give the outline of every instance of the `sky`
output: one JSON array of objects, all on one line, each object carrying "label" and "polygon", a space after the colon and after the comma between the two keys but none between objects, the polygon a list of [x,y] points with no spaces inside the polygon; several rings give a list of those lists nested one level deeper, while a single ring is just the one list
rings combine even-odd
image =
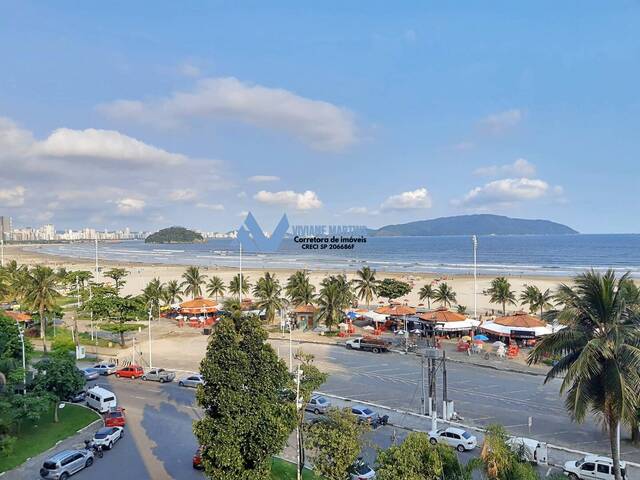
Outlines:
[{"label": "sky", "polygon": [[34,226],[52,222],[57,229],[87,227],[154,230],[174,224],[213,232],[236,229],[249,210],[269,232],[285,211],[293,224],[355,224],[373,227],[452,215],[486,213],[558,221],[585,233],[640,233],[640,216],[634,213],[640,177],[638,157],[640,149],[640,3],[635,1],[441,2],[332,1],[316,2],[274,1],[203,2],[131,1],[92,2],[7,0],[0,7],[0,215],[11,215],[15,226]]}]

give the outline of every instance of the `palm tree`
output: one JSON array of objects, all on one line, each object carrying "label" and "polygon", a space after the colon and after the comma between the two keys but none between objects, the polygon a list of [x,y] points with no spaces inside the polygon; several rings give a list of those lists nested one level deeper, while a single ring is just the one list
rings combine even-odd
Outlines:
[{"label": "palm tree", "polygon": [[217,301],[219,295],[221,296],[225,294],[226,288],[221,278],[217,276],[212,276],[206,286],[207,294],[210,296],[214,296],[216,301]]},{"label": "palm tree", "polygon": [[433,299],[442,305],[440,306],[449,307],[456,301],[456,294],[452,288],[445,282],[442,282],[435,291]]},{"label": "palm tree", "polygon": [[45,333],[46,335],[46,325],[45,312],[51,311],[55,305],[55,301],[60,295],[57,289],[59,280],[53,270],[48,267],[37,265],[36,267],[28,271],[25,278],[24,291],[24,297],[27,303],[33,308],[38,310],[40,321],[40,338],[42,339],[44,351],[46,352]]},{"label": "palm tree", "polygon": [[428,303],[428,309],[431,309],[431,300],[435,298],[435,291],[432,286],[431,284],[425,284],[419,291],[419,299],[423,301],[426,299]]},{"label": "palm tree", "polygon": [[28,271],[27,267],[24,265],[18,265],[15,260],[10,260],[3,270],[8,288],[8,292],[6,296],[9,301],[16,301],[22,299],[24,295],[24,288],[26,284]]},{"label": "palm tree", "polygon": [[160,301],[163,294],[164,286],[158,278],[154,278],[149,282],[143,290],[142,296],[144,300],[146,307],[150,309],[152,314],[154,309],[157,311],[158,318],[160,315]]},{"label": "palm tree", "polygon": [[313,304],[315,293],[315,286],[310,283],[309,278],[309,273],[305,270],[300,270],[291,275],[288,279],[285,288],[286,295],[294,306]]},{"label": "palm tree", "polygon": [[535,313],[539,311],[541,319],[545,308],[549,308],[552,306],[551,301],[553,296],[548,288],[543,293],[537,286],[531,285],[526,285],[520,296],[521,305],[529,305],[530,313]]},{"label": "palm tree", "polygon": [[274,322],[276,312],[284,307],[285,300],[282,296],[282,288],[279,282],[274,275],[267,271],[265,275],[258,280],[253,290],[253,293],[258,300],[256,304],[259,310],[264,310],[267,322],[270,323]]},{"label": "palm tree", "polygon": [[[228,290],[232,294],[239,298],[240,296],[240,274],[233,277],[229,284]],[[247,294],[250,288],[250,284],[248,280],[248,276],[242,274],[242,294]]]},{"label": "palm tree", "polygon": [[177,280],[172,280],[167,283],[163,289],[162,294],[162,298],[166,305],[171,305],[176,303],[182,301],[182,290]]},{"label": "palm tree", "polygon": [[366,305],[370,306],[375,295],[377,295],[377,290],[378,282],[375,277],[376,273],[376,270],[372,270],[369,266],[365,266],[356,272],[356,278],[353,282],[355,286],[355,292],[360,300],[365,300]]},{"label": "palm tree", "polygon": [[104,273],[105,276],[112,279],[114,282],[115,287],[118,292],[125,283],[123,279],[128,275],[128,271],[123,268],[112,268]]},{"label": "palm tree", "polygon": [[321,283],[320,293],[317,300],[318,306],[318,319],[323,320],[326,326],[331,330],[332,326],[340,322],[344,316],[344,309],[350,306],[355,297],[350,284],[347,280],[345,275],[333,275],[324,279]]},{"label": "palm tree", "polygon": [[598,413],[609,432],[615,479],[621,480],[619,442],[619,423],[635,416],[639,405],[640,379],[640,321],[637,314],[626,302],[623,287],[628,278],[628,273],[617,280],[613,269],[601,274],[592,270],[576,277],[574,287],[561,285],[558,292],[563,304],[557,319],[567,327],[542,338],[529,355],[528,363],[536,363],[550,355],[560,358],[547,374],[545,382],[562,376],[561,393],[566,393],[565,405],[572,417],[580,423],[584,420],[588,412]]},{"label": "palm tree", "polygon": [[490,302],[493,303],[502,304],[502,311],[503,315],[506,315],[506,304],[516,305],[515,293],[511,290],[511,286],[508,280],[504,277],[498,277],[492,280],[490,288],[486,292],[490,297]]},{"label": "palm tree", "polygon": [[189,266],[183,274],[182,277],[184,280],[181,285],[182,288],[185,295],[191,295],[193,299],[202,296],[202,286],[205,281],[205,276],[201,274],[199,268],[195,266]]}]

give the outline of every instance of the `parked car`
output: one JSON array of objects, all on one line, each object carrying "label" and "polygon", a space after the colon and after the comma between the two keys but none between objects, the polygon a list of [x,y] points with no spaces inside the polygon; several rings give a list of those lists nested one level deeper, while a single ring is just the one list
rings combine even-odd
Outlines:
[{"label": "parked car", "polygon": [[109,411],[109,409],[117,406],[117,399],[114,393],[99,386],[94,386],[87,391],[86,398],[87,405],[101,413]]},{"label": "parked car", "polygon": [[376,472],[365,462],[361,459],[360,457],[349,470],[350,480],[372,480],[376,478]]},{"label": "parked car", "polygon": [[106,427],[124,427],[126,423],[125,409],[121,407],[116,407],[110,409],[105,415],[104,419],[104,423]]},{"label": "parked car", "polygon": [[103,375],[107,376],[113,374],[117,371],[118,367],[115,363],[101,363],[93,366],[92,368],[99,371],[100,374]]},{"label": "parked car", "polygon": [[546,465],[548,461],[548,448],[546,443],[533,439],[522,437],[510,437],[506,442],[513,452],[517,454],[522,460],[535,464],[542,465]]},{"label": "parked car", "polygon": [[75,403],[80,403],[85,401],[86,399],[87,392],[85,390],[81,390],[71,395],[66,399],[69,401]]},{"label": "parked car", "polygon": [[461,428],[449,427],[429,432],[430,442],[431,444],[442,443],[457,449],[458,451],[463,452],[466,450],[473,450],[477,445],[477,438]]},{"label": "parked car", "polygon": [[135,379],[140,378],[144,375],[144,371],[142,367],[138,365],[131,365],[120,369],[115,372],[115,376],[118,378],[122,377],[127,378]]},{"label": "parked car", "polygon": [[192,387],[194,388],[205,383],[201,375],[197,374],[195,375],[191,375],[187,377],[182,378],[179,382],[179,386],[186,387]]},{"label": "parked car", "polygon": [[94,460],[94,456],[92,452],[87,450],[82,449],[80,450],[67,450],[57,453],[45,461],[40,471],[40,475],[43,479],[62,480],[66,480],[72,475],[83,469],[91,466]]},{"label": "parked car", "polygon": [[193,468],[198,470],[202,470],[204,468],[202,464],[201,453],[202,455],[202,447],[198,447],[196,451],[193,456],[192,463]]},{"label": "parked car", "polygon": [[367,407],[355,406],[351,410],[352,414],[356,415],[358,422],[362,423],[375,424],[377,423],[379,418],[379,414]]},{"label": "parked car", "polygon": [[[601,456],[589,455],[579,460],[566,462],[563,467],[563,473],[573,480],[614,480],[613,466],[613,462],[611,458]],[[626,461],[619,461],[623,479],[627,478],[626,473]]]},{"label": "parked car", "polygon": [[114,426],[112,427],[104,427],[98,430],[93,437],[93,441],[95,445],[101,446],[105,449],[111,449],[115,443],[123,437],[124,433],[124,427],[119,427]]},{"label": "parked car", "polygon": [[391,346],[391,342],[388,342],[382,339],[374,337],[367,336],[352,339],[347,341],[345,345],[347,349],[355,349],[365,351],[370,351],[374,353],[379,353],[388,351]]},{"label": "parked car", "polygon": [[93,368],[89,367],[89,368],[80,369],[81,373],[83,374],[86,381],[89,381],[93,380],[98,379],[100,375],[99,371]]},{"label": "parked car", "polygon": [[313,395],[308,403],[305,408],[306,411],[310,411],[317,415],[318,414],[324,414],[331,406],[331,402],[323,396],[317,395]]},{"label": "parked car", "polygon": [[153,369],[147,372],[142,376],[142,380],[157,381],[161,383],[169,382],[173,381],[175,377],[175,373],[161,368],[159,369]]}]

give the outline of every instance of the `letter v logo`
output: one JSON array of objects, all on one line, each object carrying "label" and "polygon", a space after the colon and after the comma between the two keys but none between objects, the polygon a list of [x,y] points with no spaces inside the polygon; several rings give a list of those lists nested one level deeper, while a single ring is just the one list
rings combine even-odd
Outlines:
[{"label": "letter v logo", "polygon": [[289,228],[289,223],[286,214],[284,214],[272,234],[268,238],[264,233],[262,229],[255,219],[253,215],[249,212],[244,222],[239,228],[237,237],[243,248],[248,251],[253,251],[267,253],[272,253],[278,250],[285,235]]}]

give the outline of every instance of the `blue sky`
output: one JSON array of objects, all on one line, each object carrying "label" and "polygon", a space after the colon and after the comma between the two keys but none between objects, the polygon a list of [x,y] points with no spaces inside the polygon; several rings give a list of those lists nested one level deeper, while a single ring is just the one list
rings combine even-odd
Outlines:
[{"label": "blue sky", "polygon": [[640,61],[640,6],[635,2],[454,2],[261,2],[7,2],[0,7],[0,214],[10,214],[19,226],[53,222],[58,229],[79,227],[153,229],[175,223],[207,230],[226,230],[240,225],[242,213],[251,210],[268,231],[286,211],[293,223],[342,223],[375,226],[457,214],[486,212],[559,221],[586,233],[640,232],[640,222],[633,212],[640,175],[638,156]]}]

